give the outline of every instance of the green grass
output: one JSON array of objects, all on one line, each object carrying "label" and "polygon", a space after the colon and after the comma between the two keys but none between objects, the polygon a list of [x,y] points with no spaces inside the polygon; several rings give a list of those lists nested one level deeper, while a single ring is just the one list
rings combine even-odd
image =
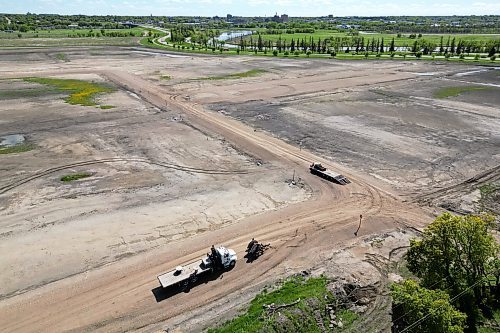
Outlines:
[{"label": "green grass", "polygon": [[34,149],[35,148],[34,145],[27,143],[23,143],[8,147],[0,147],[0,155],[5,154],[10,154],[26,152]]},{"label": "green grass", "polygon": [[266,72],[265,70],[259,69],[253,69],[245,72],[235,73],[219,76],[208,77],[204,78],[200,78],[199,80],[219,80],[238,79],[258,76]]},{"label": "green grass", "polygon": [[169,75],[162,75],[161,74],[160,79],[165,80],[169,80],[173,78]]},{"label": "green grass", "polygon": [[[86,34],[92,29],[52,29],[50,30],[39,30],[22,33],[22,38],[66,38],[70,35],[72,36],[79,33],[82,34]],[[125,29],[104,29],[105,33],[109,33],[116,32],[129,34],[131,31],[136,37],[140,37],[145,30],[144,28],[136,27],[137,28]],[[0,30],[0,39],[18,39],[18,32],[8,33]],[[93,33],[101,33],[101,29],[93,29]],[[111,38],[121,38],[119,37],[108,37]]]},{"label": "green grass", "polygon": [[60,92],[50,87],[42,87],[40,88],[30,88],[24,89],[6,90],[0,89],[0,100],[16,99],[23,98],[43,97],[49,94],[56,94]]},{"label": "green grass", "polygon": [[83,172],[81,173],[76,173],[63,176],[59,179],[63,182],[69,182],[85,178],[91,177],[92,175],[92,174],[87,172]]},{"label": "green grass", "polygon": [[57,55],[56,53],[56,58],[59,60],[67,62],[69,61],[67,57],[64,53],[58,53]]},{"label": "green grass", "polygon": [[[331,300],[331,296],[327,290],[327,279],[324,277],[305,279],[301,277],[294,277],[287,280],[276,290],[269,292],[265,290],[259,294],[252,300],[248,309],[245,313],[225,323],[217,328],[208,329],[208,333],[244,333],[259,332],[264,326],[268,328],[273,325],[265,318],[263,304],[268,305],[272,303],[277,305],[282,304],[288,304],[293,302],[300,298],[301,301],[293,308],[301,310],[304,314],[307,308],[306,300],[315,298],[320,303],[319,308],[323,308],[326,303],[325,296],[327,294]],[[286,315],[297,331],[319,332],[319,328],[314,328],[315,321],[301,319],[294,316],[292,308],[288,308],[280,311],[282,315]],[[300,328],[306,325],[310,325],[304,330]],[[270,318],[271,322],[276,318]],[[272,332],[272,330],[267,331]]]},{"label": "green grass", "polygon": [[341,318],[342,319],[343,327],[344,330],[349,328],[359,317],[360,316],[356,313],[350,310],[344,309],[337,311],[337,318]]},{"label": "green grass", "polygon": [[434,96],[435,98],[439,98],[441,99],[451,97],[455,97],[467,92],[486,90],[490,89],[489,87],[471,86],[462,86],[460,87],[448,87],[442,88],[434,92]]},{"label": "green grass", "polygon": [[115,107],[111,105],[110,105],[100,105],[100,108],[104,110],[111,109]]},{"label": "green grass", "polygon": [[10,39],[4,39],[0,38],[0,48],[5,47],[51,47],[74,46],[137,46],[141,37],[129,37],[111,37],[89,38],[85,37],[79,38],[32,38]]},{"label": "green grass", "polygon": [[[112,92],[114,89],[99,83],[78,80],[68,79],[42,78],[26,78],[25,81],[33,83],[37,83],[52,86],[63,92],[70,92],[69,96],[65,100],[66,102],[73,105],[92,106],[97,105],[95,101],[96,97],[100,94]],[[105,108],[109,108],[111,106],[105,106]]]}]

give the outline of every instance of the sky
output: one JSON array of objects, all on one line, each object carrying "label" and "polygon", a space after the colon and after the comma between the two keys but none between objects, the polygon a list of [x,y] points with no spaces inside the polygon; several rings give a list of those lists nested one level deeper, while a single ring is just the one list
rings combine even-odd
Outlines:
[{"label": "sky", "polygon": [[428,16],[437,15],[500,15],[500,0],[417,0],[413,1],[377,0],[370,1],[360,0],[251,0],[244,1],[238,0],[129,0],[125,1],[111,0],[0,0],[0,13],[34,13],[104,15],[144,15],[171,16],[183,15],[188,16],[224,16],[228,14],[240,16],[272,16],[276,13],[294,16],[325,16],[331,14],[335,16],[363,16],[420,15]]}]

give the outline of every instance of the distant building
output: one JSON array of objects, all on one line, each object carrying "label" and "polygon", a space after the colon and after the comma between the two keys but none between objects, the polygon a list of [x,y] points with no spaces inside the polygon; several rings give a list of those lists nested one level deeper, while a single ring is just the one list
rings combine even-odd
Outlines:
[{"label": "distant building", "polygon": [[283,14],[280,16],[277,15],[277,13],[272,17],[272,21],[275,22],[279,23],[288,22],[289,17],[288,16],[287,14]]}]

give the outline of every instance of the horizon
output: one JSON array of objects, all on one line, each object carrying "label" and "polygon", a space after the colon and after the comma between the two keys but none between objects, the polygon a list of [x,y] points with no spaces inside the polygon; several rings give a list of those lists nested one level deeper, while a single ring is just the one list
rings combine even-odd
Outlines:
[{"label": "horizon", "polygon": [[472,2],[461,0],[453,2],[435,3],[430,0],[423,0],[409,4],[402,4],[398,1],[388,0],[382,2],[339,0],[320,0],[315,2],[316,6],[311,6],[309,1],[301,0],[251,0],[247,1],[225,0],[216,1],[212,0],[138,0],[133,2],[113,0],[79,0],[69,3],[62,0],[20,0],[14,3],[10,3],[0,11],[4,14],[41,14],[103,16],[160,16],[225,17],[228,13],[234,16],[253,17],[271,17],[275,15],[287,14],[291,17],[322,17],[330,15],[337,17],[369,17],[392,16],[492,16],[500,14],[500,2],[488,0]]}]

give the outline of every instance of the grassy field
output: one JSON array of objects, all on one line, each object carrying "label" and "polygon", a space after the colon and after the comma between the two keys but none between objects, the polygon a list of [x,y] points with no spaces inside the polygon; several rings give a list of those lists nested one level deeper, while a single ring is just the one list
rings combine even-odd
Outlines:
[{"label": "grassy field", "polygon": [[0,47],[52,47],[75,46],[138,46],[141,37],[100,37],[88,38],[33,38],[11,39],[0,39]]},{"label": "grassy field", "polygon": [[[56,29],[52,30],[43,30],[31,31],[23,33],[20,33],[23,36],[20,38],[65,38],[69,36],[69,35],[73,36],[79,33],[82,34],[87,34],[90,30],[94,33],[101,33],[101,29]],[[146,30],[143,28],[136,27],[138,28],[126,29],[103,29],[106,34],[115,32],[128,34],[133,33],[135,37],[141,37]],[[19,39],[18,35],[20,32],[8,32],[0,31],[0,39]],[[111,38],[121,38],[119,37],[108,37]]]},{"label": "grassy field", "polygon": [[91,177],[92,175],[92,174],[87,172],[83,172],[81,173],[75,173],[63,176],[59,179],[63,182],[69,182],[85,178]]},{"label": "grassy field", "polygon": [[[63,92],[69,92],[70,94],[65,100],[68,104],[87,106],[96,106],[97,104],[95,100],[97,95],[112,92],[113,89],[103,84],[95,83],[86,81],[67,79],[41,78],[26,78],[25,81],[33,83],[37,83],[52,86]],[[113,106],[103,106],[100,107],[107,110]]]},{"label": "grassy field", "polygon": [[[324,277],[304,279],[303,277],[294,277],[287,280],[277,289],[269,292],[265,290],[254,298],[246,312],[216,328],[209,329],[208,333],[233,333],[272,332],[322,332],[316,321],[314,312],[319,311],[322,315],[323,324],[328,328],[328,322],[324,313],[326,304],[333,302],[333,297],[327,289],[328,280]],[[348,329],[350,325],[358,316],[352,312],[345,310],[339,310],[337,313],[337,318],[343,318],[344,329]],[[269,305],[273,303],[276,305],[289,304],[298,301],[298,304],[278,310],[280,314],[276,313],[270,314],[265,310],[264,305]]]},{"label": "grassy field", "polygon": [[442,98],[454,97],[458,96],[461,94],[468,92],[491,89],[490,87],[472,86],[463,86],[459,87],[448,87],[442,88],[438,90],[434,93],[434,97],[437,98],[444,99]]}]

